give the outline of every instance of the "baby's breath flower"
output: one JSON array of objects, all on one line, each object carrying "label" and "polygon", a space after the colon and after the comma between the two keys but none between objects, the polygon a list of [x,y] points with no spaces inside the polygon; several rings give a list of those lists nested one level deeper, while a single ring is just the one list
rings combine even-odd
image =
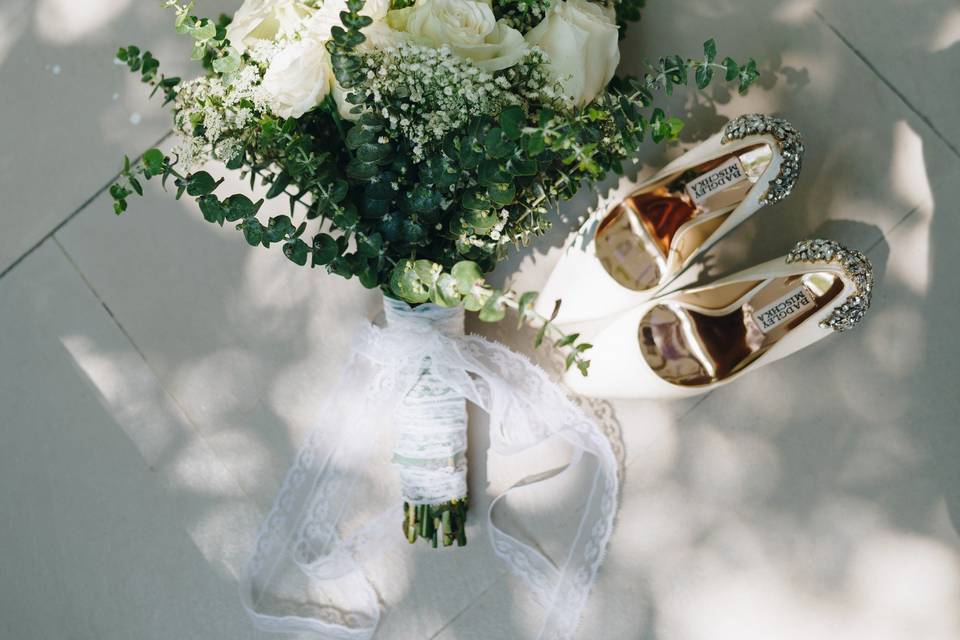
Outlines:
[{"label": "baby's breath flower", "polygon": [[391,138],[404,139],[409,142],[415,161],[424,159],[449,133],[460,130],[476,117],[497,115],[504,107],[530,100],[548,103],[556,102],[559,95],[553,82],[547,78],[543,69],[545,58],[541,51],[535,49],[521,62],[505,71],[492,74],[478,68],[468,60],[458,57],[447,47],[433,48],[410,43],[403,43],[365,55],[363,64],[367,69],[365,80],[355,91],[366,95],[368,102],[387,122]]},{"label": "baby's breath flower", "polygon": [[180,84],[174,104],[174,125],[180,139],[175,149],[175,154],[186,167],[194,168],[213,158],[230,159],[238,155],[243,149],[242,136],[267,108],[259,90],[263,71],[256,63],[246,64],[229,76],[204,76]]}]

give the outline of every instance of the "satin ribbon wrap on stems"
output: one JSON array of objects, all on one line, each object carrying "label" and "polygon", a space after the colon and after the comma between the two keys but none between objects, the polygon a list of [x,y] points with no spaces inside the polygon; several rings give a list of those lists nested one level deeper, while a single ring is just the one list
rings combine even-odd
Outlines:
[{"label": "satin ribbon wrap on stems", "polygon": [[[402,510],[401,499],[344,537],[338,527],[351,505],[366,500],[356,487],[357,470],[378,473],[388,472],[384,459],[370,455],[370,443],[390,437],[403,402],[426,373],[488,413],[491,448],[502,455],[518,455],[549,438],[560,438],[574,450],[566,474],[590,457],[594,459],[592,483],[578,523],[569,550],[559,567],[535,548],[496,526],[493,512],[510,491],[559,477],[540,468],[491,502],[485,524],[493,549],[515,575],[524,581],[546,613],[538,638],[550,640],[572,638],[612,531],[618,492],[617,463],[609,441],[599,428],[538,366],[502,345],[477,336],[462,336],[463,310],[424,305],[414,308],[385,298],[386,327],[367,325],[361,330],[338,385],[330,391],[319,414],[321,421],[304,443],[263,526],[241,587],[244,606],[259,629],[280,632],[313,632],[328,639],[365,640],[374,637],[380,616],[380,600],[361,567],[379,554],[407,541],[401,533]],[[482,514],[474,514],[469,521],[475,530]],[[442,563],[445,553],[437,551],[436,562]],[[370,470],[370,465],[383,464],[383,470]],[[446,552],[469,553],[469,547]]]}]

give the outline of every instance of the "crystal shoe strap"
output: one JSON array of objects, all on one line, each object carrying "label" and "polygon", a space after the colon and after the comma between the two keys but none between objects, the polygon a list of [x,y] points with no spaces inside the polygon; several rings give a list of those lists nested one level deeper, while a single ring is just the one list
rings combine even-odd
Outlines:
[{"label": "crystal shoe strap", "polygon": [[797,130],[788,122],[782,119],[760,114],[751,114],[738,117],[726,124],[721,143],[726,144],[733,140],[740,140],[749,136],[769,134],[776,139],[782,159],[779,175],[770,182],[767,190],[761,197],[759,201],[763,206],[781,201],[790,195],[800,174],[804,149],[801,136]]},{"label": "crystal shoe strap", "polygon": [[834,309],[828,318],[819,323],[821,327],[841,332],[851,329],[860,323],[870,306],[874,279],[872,266],[869,260],[862,252],[845,248],[835,241],[819,239],[800,241],[786,257],[787,263],[801,262],[814,264],[818,263],[835,264],[839,265],[848,279],[854,283],[856,291],[841,304]]}]

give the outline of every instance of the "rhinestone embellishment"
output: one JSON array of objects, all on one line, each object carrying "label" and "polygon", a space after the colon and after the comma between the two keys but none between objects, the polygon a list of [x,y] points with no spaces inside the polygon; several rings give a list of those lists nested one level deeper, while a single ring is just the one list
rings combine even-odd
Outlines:
[{"label": "rhinestone embellishment", "polygon": [[760,197],[759,204],[766,205],[775,203],[789,197],[799,177],[804,149],[800,133],[787,120],[760,114],[751,114],[738,117],[726,124],[721,143],[725,144],[733,140],[743,139],[749,136],[769,134],[777,140],[782,160],[779,174],[770,182],[767,191]]},{"label": "rhinestone embellishment", "polygon": [[870,306],[874,280],[872,265],[869,260],[862,252],[848,249],[831,240],[816,239],[800,241],[787,256],[787,263],[799,262],[836,264],[840,266],[847,278],[854,283],[857,290],[840,305],[834,308],[830,316],[821,322],[819,326],[823,328],[841,332],[851,329],[860,323]]}]

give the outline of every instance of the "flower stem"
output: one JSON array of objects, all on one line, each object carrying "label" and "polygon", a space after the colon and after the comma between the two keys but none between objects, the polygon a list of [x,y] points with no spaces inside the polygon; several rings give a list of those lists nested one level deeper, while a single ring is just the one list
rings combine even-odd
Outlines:
[{"label": "flower stem", "polygon": [[418,538],[424,539],[433,548],[452,546],[455,541],[458,546],[465,546],[467,542],[465,531],[469,498],[464,497],[439,504],[432,505],[404,503],[404,514],[402,529],[409,543],[414,544]]}]

